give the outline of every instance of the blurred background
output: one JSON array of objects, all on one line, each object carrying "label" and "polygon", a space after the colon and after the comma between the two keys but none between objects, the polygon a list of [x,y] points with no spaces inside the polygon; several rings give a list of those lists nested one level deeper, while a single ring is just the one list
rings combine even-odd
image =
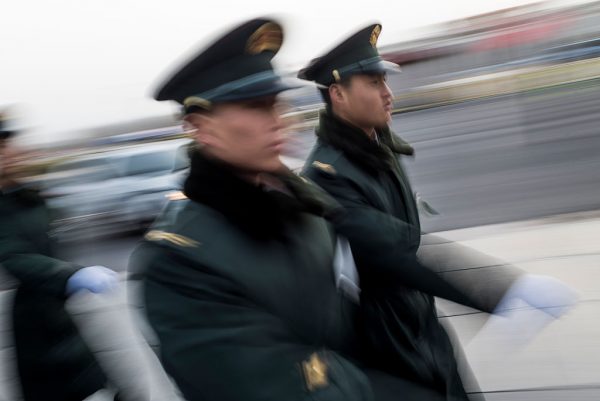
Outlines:
[{"label": "blurred background", "polygon": [[[385,59],[401,64],[403,73],[387,77],[395,96],[392,130],[415,147],[415,156],[404,161],[417,195],[424,230],[459,241],[519,265],[527,271],[554,275],[581,291],[583,305],[521,353],[509,356],[483,352],[500,339],[491,337],[468,349],[468,356],[489,400],[600,400],[600,339],[600,166],[600,1],[556,1],[529,3],[508,8],[497,2],[496,10],[423,26],[406,36],[384,22],[385,40],[379,51]],[[40,142],[26,135],[22,145],[23,176],[27,183],[41,188],[56,215],[52,235],[61,243],[63,257],[88,265],[102,264],[120,271],[126,268],[128,255],[143,231],[179,188],[188,168],[186,133],[181,130],[176,111],[166,114],[162,111],[154,115],[103,124]],[[283,94],[290,108],[286,114],[291,126],[283,161],[298,171],[314,142],[314,128],[322,101],[314,88],[304,88]],[[468,312],[440,312],[451,322],[467,346],[483,323]],[[27,131],[27,107],[18,104],[7,107]],[[295,75],[298,65],[283,65],[283,73]]]},{"label": "blurred background", "polygon": [[[419,196],[439,214],[423,213],[425,231],[439,231],[597,209],[599,205],[600,140],[597,107],[600,96],[600,2],[567,5],[540,2],[432,25],[417,39],[386,44],[379,49],[383,57],[402,66],[402,73],[387,77],[395,96],[395,107],[392,125],[394,131],[416,147],[416,156],[405,163]],[[186,168],[185,136],[174,113],[87,128],[77,135],[44,144],[24,144],[25,172],[32,183],[41,185],[58,213],[57,235],[69,234],[80,229],[104,234],[144,227],[160,209],[167,193],[178,188]],[[322,102],[316,90],[305,88],[283,94],[291,109],[287,114],[293,124],[285,154],[293,168],[299,168],[314,142],[314,126]],[[283,72],[295,76],[296,69]]]}]

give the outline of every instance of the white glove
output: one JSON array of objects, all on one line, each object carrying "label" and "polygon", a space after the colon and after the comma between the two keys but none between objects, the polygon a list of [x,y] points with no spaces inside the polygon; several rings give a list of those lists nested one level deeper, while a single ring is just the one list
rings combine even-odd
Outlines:
[{"label": "white glove", "polygon": [[517,304],[520,299],[535,308],[544,312],[554,318],[558,318],[570,310],[577,302],[579,297],[577,292],[559,280],[550,276],[526,274],[516,280],[506,293],[494,310],[494,314],[505,314]]},{"label": "white glove", "polygon": [[115,289],[118,284],[117,273],[103,266],[91,266],[80,269],[76,272],[68,279],[66,287],[66,294],[69,296],[81,290],[87,290],[94,293],[103,293]]},{"label": "white glove", "polygon": [[[550,324],[556,319],[568,312],[576,303],[579,297],[574,290],[562,282],[552,277],[547,276],[526,274],[517,279],[508,290],[486,323],[469,345],[470,352],[481,355],[491,352],[495,355],[517,351],[528,345],[535,338]],[[531,305],[534,309],[526,308]]]},{"label": "white glove", "polygon": [[338,236],[335,251],[333,264],[337,287],[356,303],[360,303],[360,288],[359,277],[349,243],[345,237]]}]

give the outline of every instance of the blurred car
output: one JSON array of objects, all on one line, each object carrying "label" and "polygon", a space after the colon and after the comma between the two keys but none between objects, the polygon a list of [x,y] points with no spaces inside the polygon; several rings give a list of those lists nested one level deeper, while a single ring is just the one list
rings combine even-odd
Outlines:
[{"label": "blurred car", "polygon": [[157,216],[167,201],[167,195],[180,189],[189,166],[187,151],[189,140],[176,140],[135,146],[90,155],[80,156],[52,167],[49,171],[43,183],[43,193],[47,197],[49,206],[56,215],[52,234],[60,240],[69,240],[121,233],[143,229]]}]

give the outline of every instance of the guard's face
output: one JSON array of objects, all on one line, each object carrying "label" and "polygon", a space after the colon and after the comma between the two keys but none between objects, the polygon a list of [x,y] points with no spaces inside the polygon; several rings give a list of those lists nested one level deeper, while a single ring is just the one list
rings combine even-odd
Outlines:
[{"label": "guard's face", "polygon": [[227,163],[249,172],[273,172],[280,169],[282,164],[279,158],[284,142],[284,125],[280,116],[281,110],[276,100],[276,96],[269,96],[263,98],[215,105],[209,114],[191,114],[186,117],[186,121],[195,129],[195,139],[201,144],[203,151]]},{"label": "guard's face", "polygon": [[331,97],[338,103],[336,110],[340,116],[357,126],[364,129],[380,128],[384,127],[391,121],[392,101],[392,93],[386,82],[386,78],[385,74],[373,74],[371,75],[362,74],[351,76],[349,85],[345,86],[338,85],[339,94]]}]

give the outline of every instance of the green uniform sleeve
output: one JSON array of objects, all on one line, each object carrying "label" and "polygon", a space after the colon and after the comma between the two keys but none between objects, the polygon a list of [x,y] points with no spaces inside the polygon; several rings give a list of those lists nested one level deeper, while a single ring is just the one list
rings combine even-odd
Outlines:
[{"label": "green uniform sleeve", "polygon": [[367,202],[361,188],[354,181],[338,174],[328,174],[315,169],[308,169],[307,176],[337,200],[345,208],[331,218],[338,233],[349,240],[360,277],[361,285],[384,286],[388,288],[392,282],[487,312],[491,312],[490,306],[480,302],[469,293],[462,291],[442,278],[433,270],[419,262],[416,256],[416,245],[421,234],[418,228],[375,208]]},{"label": "green uniform sleeve", "polygon": [[362,372],[336,352],[312,345],[295,333],[284,320],[270,312],[267,306],[255,303],[246,297],[242,285],[222,276],[209,267],[199,265],[195,262],[163,248],[154,248],[146,243],[132,255],[133,264],[144,264],[144,289],[148,318],[160,341],[161,357],[165,369],[175,380],[187,400],[246,400],[250,401],[309,400],[337,401],[348,400],[372,400],[369,382]]},{"label": "green uniform sleeve", "polygon": [[514,281],[525,273],[515,266],[466,246],[455,242],[449,241],[431,234],[423,235],[423,240],[417,256],[420,262],[430,269],[439,273],[444,279],[463,291],[473,295],[490,310],[494,310]]},{"label": "green uniform sleeve", "polygon": [[0,226],[0,265],[10,274],[19,281],[20,286],[41,291],[59,297],[64,297],[66,282],[71,275],[81,267],[41,254],[34,243],[23,236],[18,227],[19,222],[8,222],[4,221]]}]

